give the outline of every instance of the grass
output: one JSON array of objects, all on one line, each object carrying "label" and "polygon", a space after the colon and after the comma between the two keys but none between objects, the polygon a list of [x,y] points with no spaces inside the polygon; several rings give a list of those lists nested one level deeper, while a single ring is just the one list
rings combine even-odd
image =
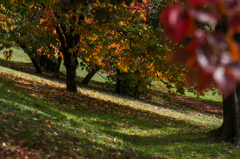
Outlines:
[{"label": "grass", "polygon": [[[13,49],[12,47],[13,53],[13,58],[12,56],[11,61],[13,61],[23,63],[31,63],[31,61],[28,56],[24,52],[21,48],[15,47]],[[108,75],[99,73],[95,75],[92,79],[92,80],[100,82],[106,82],[106,76]],[[81,78],[83,78],[89,73],[85,70],[82,70],[81,66],[80,68],[79,66],[77,69],[77,76]],[[63,66],[63,61],[60,68],[60,71],[64,73],[65,74],[66,74],[66,70],[64,64]],[[5,59],[5,58],[1,53],[0,55],[0,59]],[[5,51],[4,49],[2,52]]]},{"label": "grass", "polygon": [[[237,158],[240,154],[239,149],[232,148],[229,144],[224,142],[214,143],[212,138],[207,132],[220,126],[222,122],[221,116],[214,114],[204,113],[204,111],[194,110],[186,105],[191,105],[196,104],[195,99],[182,97],[170,103],[166,103],[158,96],[151,101],[139,100],[105,91],[101,91],[79,86],[78,93],[71,93],[66,91],[63,81],[58,81],[18,71],[8,68],[0,66],[0,117],[1,121],[0,130],[0,158],[67,158],[165,158]],[[215,102],[201,101],[201,105],[206,104],[206,107],[213,106]]]},{"label": "grass", "polygon": [[[17,47],[12,47],[11,50],[13,50],[13,56],[11,57],[11,61],[15,61],[23,63],[31,63],[31,61],[29,57],[24,52],[21,48]],[[9,50],[7,49],[3,50],[2,50],[0,55],[0,59],[7,59],[3,56],[2,52],[7,51]]]},{"label": "grass", "polygon": [[[12,49],[14,53],[13,54],[13,58],[10,60],[13,61],[23,63],[31,63],[31,61],[27,55],[25,54],[21,48],[16,47]],[[214,101],[218,102],[222,102],[222,98],[221,96],[217,94],[213,95],[214,94],[210,91],[208,92],[206,92],[204,96],[200,96],[199,99]],[[103,83],[107,81],[107,79],[106,81],[107,74],[101,74],[100,72],[96,74],[95,74],[93,78],[92,77],[92,81],[100,82]],[[76,72],[79,79],[83,79],[87,74],[88,73],[86,70],[82,70],[82,68],[80,67],[78,67]],[[197,96],[194,94],[190,92],[186,92],[184,96],[196,98]],[[157,80],[154,84],[155,85],[157,84],[163,91],[165,88],[165,87],[160,81],[160,84]],[[63,64],[62,64],[59,70],[65,74],[66,74],[66,70]],[[5,59],[2,54],[1,56],[0,54],[0,59]]]},{"label": "grass", "polygon": [[1,136],[0,141],[6,157],[22,156],[27,155],[31,157],[35,155],[40,156],[43,158],[49,156],[57,158],[114,158],[117,156],[120,158],[158,158],[198,158],[234,158],[239,155],[238,149],[233,149],[225,143],[212,143],[212,137],[206,134],[210,129],[218,127],[221,123],[221,119],[205,114],[201,117],[191,114],[182,113],[165,107],[160,105],[158,107],[129,98],[120,97],[114,94],[108,94],[85,88],[80,88],[77,94],[67,92],[62,84],[57,83],[24,73],[1,67],[1,73],[0,98],[1,122]]}]

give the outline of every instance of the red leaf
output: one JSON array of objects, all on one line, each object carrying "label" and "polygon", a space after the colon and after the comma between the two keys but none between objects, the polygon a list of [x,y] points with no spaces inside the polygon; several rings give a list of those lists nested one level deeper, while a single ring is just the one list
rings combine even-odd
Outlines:
[{"label": "red leaf", "polygon": [[237,0],[225,0],[225,4],[228,9],[232,10],[237,7],[239,6],[239,1]]},{"label": "red leaf", "polygon": [[199,7],[203,5],[209,4],[210,3],[214,3],[215,5],[219,3],[221,1],[219,0],[188,0],[188,4],[193,7]]},{"label": "red leaf", "polygon": [[225,40],[223,35],[215,32],[210,32],[212,33],[208,33],[207,36],[207,42],[214,47],[224,50],[226,50],[228,48],[226,40]]},{"label": "red leaf", "polygon": [[205,72],[203,71],[198,71],[200,72],[199,75],[200,80],[197,86],[200,92],[201,91],[202,91],[207,88],[212,84],[214,84],[214,80],[212,76],[212,73]]},{"label": "red leaf", "polygon": [[10,49],[8,53],[8,51],[4,51],[3,54],[5,58],[6,56],[6,60],[11,59],[13,51],[11,50]]},{"label": "red leaf", "polygon": [[22,149],[22,154],[25,155],[27,154],[27,151],[23,150]]},{"label": "red leaf", "polygon": [[213,76],[214,82],[219,89],[221,90],[223,97],[226,97],[235,90],[236,86],[236,82],[233,75],[232,75],[230,70],[223,67],[220,67],[215,70],[217,71],[214,71]]},{"label": "red leaf", "polygon": [[235,31],[237,30],[240,31],[239,29],[240,25],[240,20],[239,22],[240,16],[240,11],[236,12],[233,14],[228,18],[228,22],[229,30],[231,29]]},{"label": "red leaf", "polygon": [[215,26],[217,24],[218,16],[219,15],[213,14],[212,13],[199,9],[198,9],[193,8],[189,9],[189,15],[192,15],[190,16],[202,23],[206,23],[212,26]]},{"label": "red leaf", "polygon": [[181,5],[176,4],[174,5],[173,5],[164,9],[163,10],[162,15],[162,19],[161,19],[163,27],[165,28],[166,32],[175,42],[179,42],[181,41],[187,36],[193,33],[194,29],[194,23],[190,16],[189,16],[185,7]]},{"label": "red leaf", "polygon": [[195,31],[193,37],[194,35],[194,38],[199,45],[203,45],[206,44],[207,36],[206,32],[202,30],[199,29]]},{"label": "red leaf", "polygon": [[188,4],[191,6],[198,7],[202,5],[206,4],[210,1],[208,0],[188,0]]},{"label": "red leaf", "polygon": [[228,67],[230,72],[231,70],[230,74],[232,74],[232,76],[233,76],[235,80],[240,81],[240,63],[238,62],[234,62],[236,63],[229,63],[231,64],[227,65],[227,69]]},{"label": "red leaf", "polygon": [[52,22],[48,24],[48,28],[51,30],[55,30],[54,29],[55,22]]}]

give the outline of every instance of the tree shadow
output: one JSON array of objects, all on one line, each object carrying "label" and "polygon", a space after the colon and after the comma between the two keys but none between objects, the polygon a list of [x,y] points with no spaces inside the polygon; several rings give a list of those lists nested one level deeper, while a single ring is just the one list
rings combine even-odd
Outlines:
[{"label": "tree shadow", "polygon": [[[187,114],[189,114],[187,110],[192,110],[197,111],[201,113],[206,113],[211,114],[222,115],[223,112],[222,103],[212,101],[202,100],[198,101],[197,99],[190,97],[186,97],[178,96],[171,101],[170,103],[164,104],[159,104],[159,102],[153,101],[148,99],[143,96],[142,99],[139,99],[123,95],[116,94],[114,91],[114,84],[108,84],[101,82],[91,80],[89,86],[81,85],[82,77],[77,77],[77,79],[78,87],[85,88],[102,92],[109,94],[110,93],[114,95],[119,96],[123,98],[129,99],[146,103],[147,104],[155,105],[157,107],[162,107],[172,109],[179,112]],[[65,74],[61,73],[59,79],[55,79],[53,73],[44,71],[42,76],[36,73],[34,66],[30,63],[24,63],[0,59],[0,65],[19,71],[29,73],[27,74],[32,74],[39,77],[42,77],[49,80],[56,81],[60,83],[65,84],[66,77]],[[152,93],[155,98],[159,98],[159,101],[164,101],[163,96],[167,94],[164,91],[150,90],[154,92]]]},{"label": "tree shadow", "polygon": [[[154,98],[158,98],[159,100],[159,101],[150,101],[142,100],[140,99],[141,102],[148,103],[155,106],[160,107],[169,108],[182,113],[186,113],[188,114],[185,110],[193,110],[198,112],[201,113],[213,114],[220,115],[222,116],[223,112],[222,102],[213,101],[194,98],[195,97],[178,96],[174,97],[170,102],[166,102],[163,97],[167,95],[167,93],[166,92],[154,90],[152,94],[153,94]],[[159,103],[160,99],[162,101],[164,101],[163,104],[159,104]]]},{"label": "tree shadow", "polygon": [[[59,77],[58,79],[55,78],[53,73],[43,70],[43,74],[39,74],[37,73],[35,68],[32,63],[25,63],[21,62],[13,61],[8,60],[0,59],[0,65],[14,70],[30,74],[30,75],[34,75],[38,77],[44,78],[49,80],[58,82],[64,84],[66,83],[66,74],[60,72]],[[83,79],[82,77],[77,76],[77,81],[78,87],[87,88],[92,90],[96,90],[101,91],[106,93],[113,92],[114,88],[114,85],[101,82],[93,80],[90,81],[89,85],[85,86],[87,85],[80,84]]]},{"label": "tree shadow", "polygon": [[[149,111],[133,108],[126,105],[102,99],[95,98],[80,92],[76,93],[72,93],[67,91],[63,88],[50,84],[42,82],[27,80],[17,76],[10,76],[6,74],[1,74],[0,78],[3,83],[7,83],[10,87],[5,88],[1,85],[2,95],[4,91],[6,95],[0,98],[4,101],[0,104],[5,105],[0,109],[4,112],[1,126],[5,130],[1,132],[2,140],[6,143],[10,143],[16,145],[22,150],[26,150],[31,149],[32,153],[50,154],[54,156],[59,155],[66,156],[75,155],[87,157],[96,155],[107,156],[118,150],[106,144],[95,142],[90,139],[89,135],[95,133],[106,134],[109,136],[116,136],[125,142],[129,143],[135,147],[143,147],[146,142],[150,145],[156,146],[158,142],[163,141],[170,146],[170,142],[181,142],[186,139],[190,143],[195,140],[190,141],[186,138],[177,140],[178,136],[183,134],[176,133],[158,138],[154,134],[149,137],[137,135],[130,135],[126,133],[117,132],[116,129],[124,127],[131,129],[137,128],[142,130],[167,129],[165,128],[180,129],[186,129],[190,126],[199,130],[201,127],[193,124],[186,125],[183,121],[173,117],[168,117]],[[77,129],[84,127],[85,130],[80,131],[76,134],[74,129],[70,129],[70,127]],[[70,114],[80,119],[73,118],[68,119],[65,114]],[[123,153],[124,149],[128,149],[128,146],[124,146],[124,148],[119,150]],[[12,102],[5,101],[12,98]],[[19,105],[25,105],[25,107],[20,108]],[[172,141],[167,141],[169,136]],[[139,154],[144,155],[139,149]],[[69,121],[59,123],[57,121]],[[145,156],[151,156],[148,152]],[[39,120],[40,116],[44,119]]]}]

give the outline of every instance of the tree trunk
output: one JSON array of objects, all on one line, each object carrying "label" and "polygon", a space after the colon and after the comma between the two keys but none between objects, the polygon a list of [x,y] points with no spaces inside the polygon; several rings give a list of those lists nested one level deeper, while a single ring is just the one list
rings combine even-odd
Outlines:
[{"label": "tree trunk", "polygon": [[117,70],[117,79],[116,88],[116,92],[120,94],[121,92],[121,79],[119,78],[120,74],[121,74],[119,70]]},{"label": "tree trunk", "polygon": [[77,88],[76,77],[76,66],[69,64],[67,65],[65,65],[67,73],[67,90],[71,92],[77,92]]},{"label": "tree trunk", "polygon": [[[78,51],[77,50],[71,53],[69,53],[69,49],[71,48],[71,49],[75,48],[80,40],[80,36],[77,34],[74,35],[71,33],[75,32],[72,26],[68,28],[66,25],[61,25],[59,26],[55,25],[56,33],[58,34],[60,42],[61,42],[61,47],[64,58],[64,64],[66,68],[67,76],[67,83],[66,81],[67,86],[67,90],[73,92],[77,92],[76,74],[76,70],[78,63],[77,59],[78,55]],[[84,16],[80,17],[79,16],[79,20],[84,20]],[[60,18],[57,14],[56,16]]]},{"label": "tree trunk", "polygon": [[78,63],[77,58],[77,54],[73,53],[74,54],[68,53],[68,49],[65,53],[64,51],[64,64],[66,68],[67,76],[67,83],[66,81],[67,86],[67,90],[71,92],[77,92],[76,74],[76,70]]},{"label": "tree trunk", "polygon": [[42,70],[38,62],[38,60],[35,55],[37,51],[37,50],[34,46],[31,51],[30,49],[29,49],[25,46],[27,45],[23,45],[21,44],[20,46],[26,53],[31,60],[37,72],[37,73],[42,74]]},{"label": "tree trunk", "polygon": [[237,102],[237,98],[236,91],[233,92],[233,93],[229,95],[226,99],[223,99],[223,117],[222,132],[219,138],[221,140],[229,140],[233,139],[233,138],[238,136],[238,121],[237,108],[238,110]]},{"label": "tree trunk", "polygon": [[216,139],[216,141],[222,141],[222,140],[234,143],[235,146],[239,146],[240,143],[239,136],[240,138],[239,125],[240,127],[239,122],[240,117],[239,106],[240,102],[239,101],[240,88],[238,87],[234,92],[227,97],[228,98],[223,99],[223,124],[217,129],[210,132],[215,133],[216,133],[219,135]]},{"label": "tree trunk", "polygon": [[56,66],[56,62],[54,62],[48,58],[47,59],[46,63],[47,61],[46,66],[46,70],[51,72],[55,72]]},{"label": "tree trunk", "polygon": [[37,72],[37,73],[42,74],[42,70],[36,58],[32,57],[29,56]]},{"label": "tree trunk", "polygon": [[97,73],[99,69],[97,65],[95,69],[94,67],[87,75],[83,80],[81,83],[81,84],[85,85],[89,85],[88,84],[93,76]]},{"label": "tree trunk", "polygon": [[62,59],[59,54],[57,61],[57,64],[56,64],[54,77],[57,78],[59,78],[59,72],[61,64]]},{"label": "tree trunk", "polygon": [[[225,99],[223,99],[223,124],[218,129],[211,131],[211,132],[219,134],[218,138],[216,140],[220,141],[223,140],[232,142],[236,146],[240,146],[240,136],[239,127],[240,121],[239,123],[240,117],[240,87],[238,86],[235,91],[231,94]],[[224,20],[217,24],[215,31],[224,33],[225,34],[227,33],[228,27],[226,21]],[[237,36],[233,37],[239,42],[239,41]]]}]

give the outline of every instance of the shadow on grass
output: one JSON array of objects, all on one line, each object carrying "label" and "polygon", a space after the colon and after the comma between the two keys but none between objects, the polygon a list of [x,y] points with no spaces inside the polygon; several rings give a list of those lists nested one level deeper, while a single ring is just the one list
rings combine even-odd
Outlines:
[{"label": "shadow on grass", "polygon": [[[153,90],[152,93],[153,97],[158,99],[158,103],[157,101],[150,100],[144,97],[144,95],[142,99],[137,99],[122,95],[117,95],[124,98],[131,99],[150,104],[154,105],[158,107],[163,107],[173,109],[179,112],[188,114],[186,110],[192,110],[213,114],[222,115],[223,112],[222,103],[211,101],[204,100],[200,100],[200,101],[195,98],[189,97],[178,96],[174,99],[166,106],[163,104],[159,104],[159,101],[164,101],[162,96],[166,95],[166,93],[162,91]],[[46,79],[59,82],[65,84],[66,77],[64,73],[60,73],[60,78],[56,80],[53,76],[53,73],[48,72],[44,72],[43,75],[41,75],[37,74],[35,69],[32,63],[24,63],[6,60],[0,59],[0,65],[19,71],[34,75],[45,78]],[[77,77],[77,82],[79,83],[78,87],[86,88],[103,92],[108,93],[114,93],[114,87],[116,87],[112,84],[108,84],[92,80],[91,81],[88,86],[85,86],[80,84],[83,78],[81,77]]]},{"label": "shadow on grass", "polygon": [[[172,118],[165,117],[153,112],[135,109],[125,105],[109,101],[98,99],[79,93],[71,93],[62,88],[34,81],[29,81],[19,77],[8,76],[7,74],[1,74],[0,79],[2,81],[0,85],[0,92],[1,96],[0,101],[1,119],[0,138],[4,144],[1,148],[2,154],[7,155],[19,156],[23,155],[34,156],[40,155],[46,157],[69,158],[70,155],[73,158],[79,157],[106,158],[112,158],[117,156],[120,151],[121,157],[128,156],[137,158],[142,157],[150,158],[154,153],[158,151],[157,148],[164,148],[161,146],[184,141],[188,144],[199,141],[200,137],[189,141],[181,130],[198,130],[202,128],[191,124],[187,125],[182,121]],[[158,135],[160,130],[164,131],[163,137]],[[143,149],[147,144],[151,150]],[[126,129],[127,133],[123,133],[122,129]],[[142,135],[146,131],[146,136]],[[192,132],[192,136],[197,135]]]},{"label": "shadow on grass", "polygon": [[[66,75],[64,73],[60,72],[59,77],[57,80],[54,76],[54,73],[48,71],[44,71],[43,69],[43,74],[39,74],[37,73],[35,68],[32,63],[25,63],[21,62],[13,61],[8,60],[0,59],[0,65],[14,70],[19,71],[33,75],[40,77],[42,77],[49,80],[56,81],[63,83],[65,83],[66,79]],[[93,80],[91,80],[90,84],[90,88],[96,88],[94,89],[98,88],[94,86],[98,85],[105,85],[105,83],[100,82]],[[82,85],[81,84],[82,79],[83,81],[83,77],[81,77],[77,76],[77,81],[79,84],[79,85],[84,86]]]}]

